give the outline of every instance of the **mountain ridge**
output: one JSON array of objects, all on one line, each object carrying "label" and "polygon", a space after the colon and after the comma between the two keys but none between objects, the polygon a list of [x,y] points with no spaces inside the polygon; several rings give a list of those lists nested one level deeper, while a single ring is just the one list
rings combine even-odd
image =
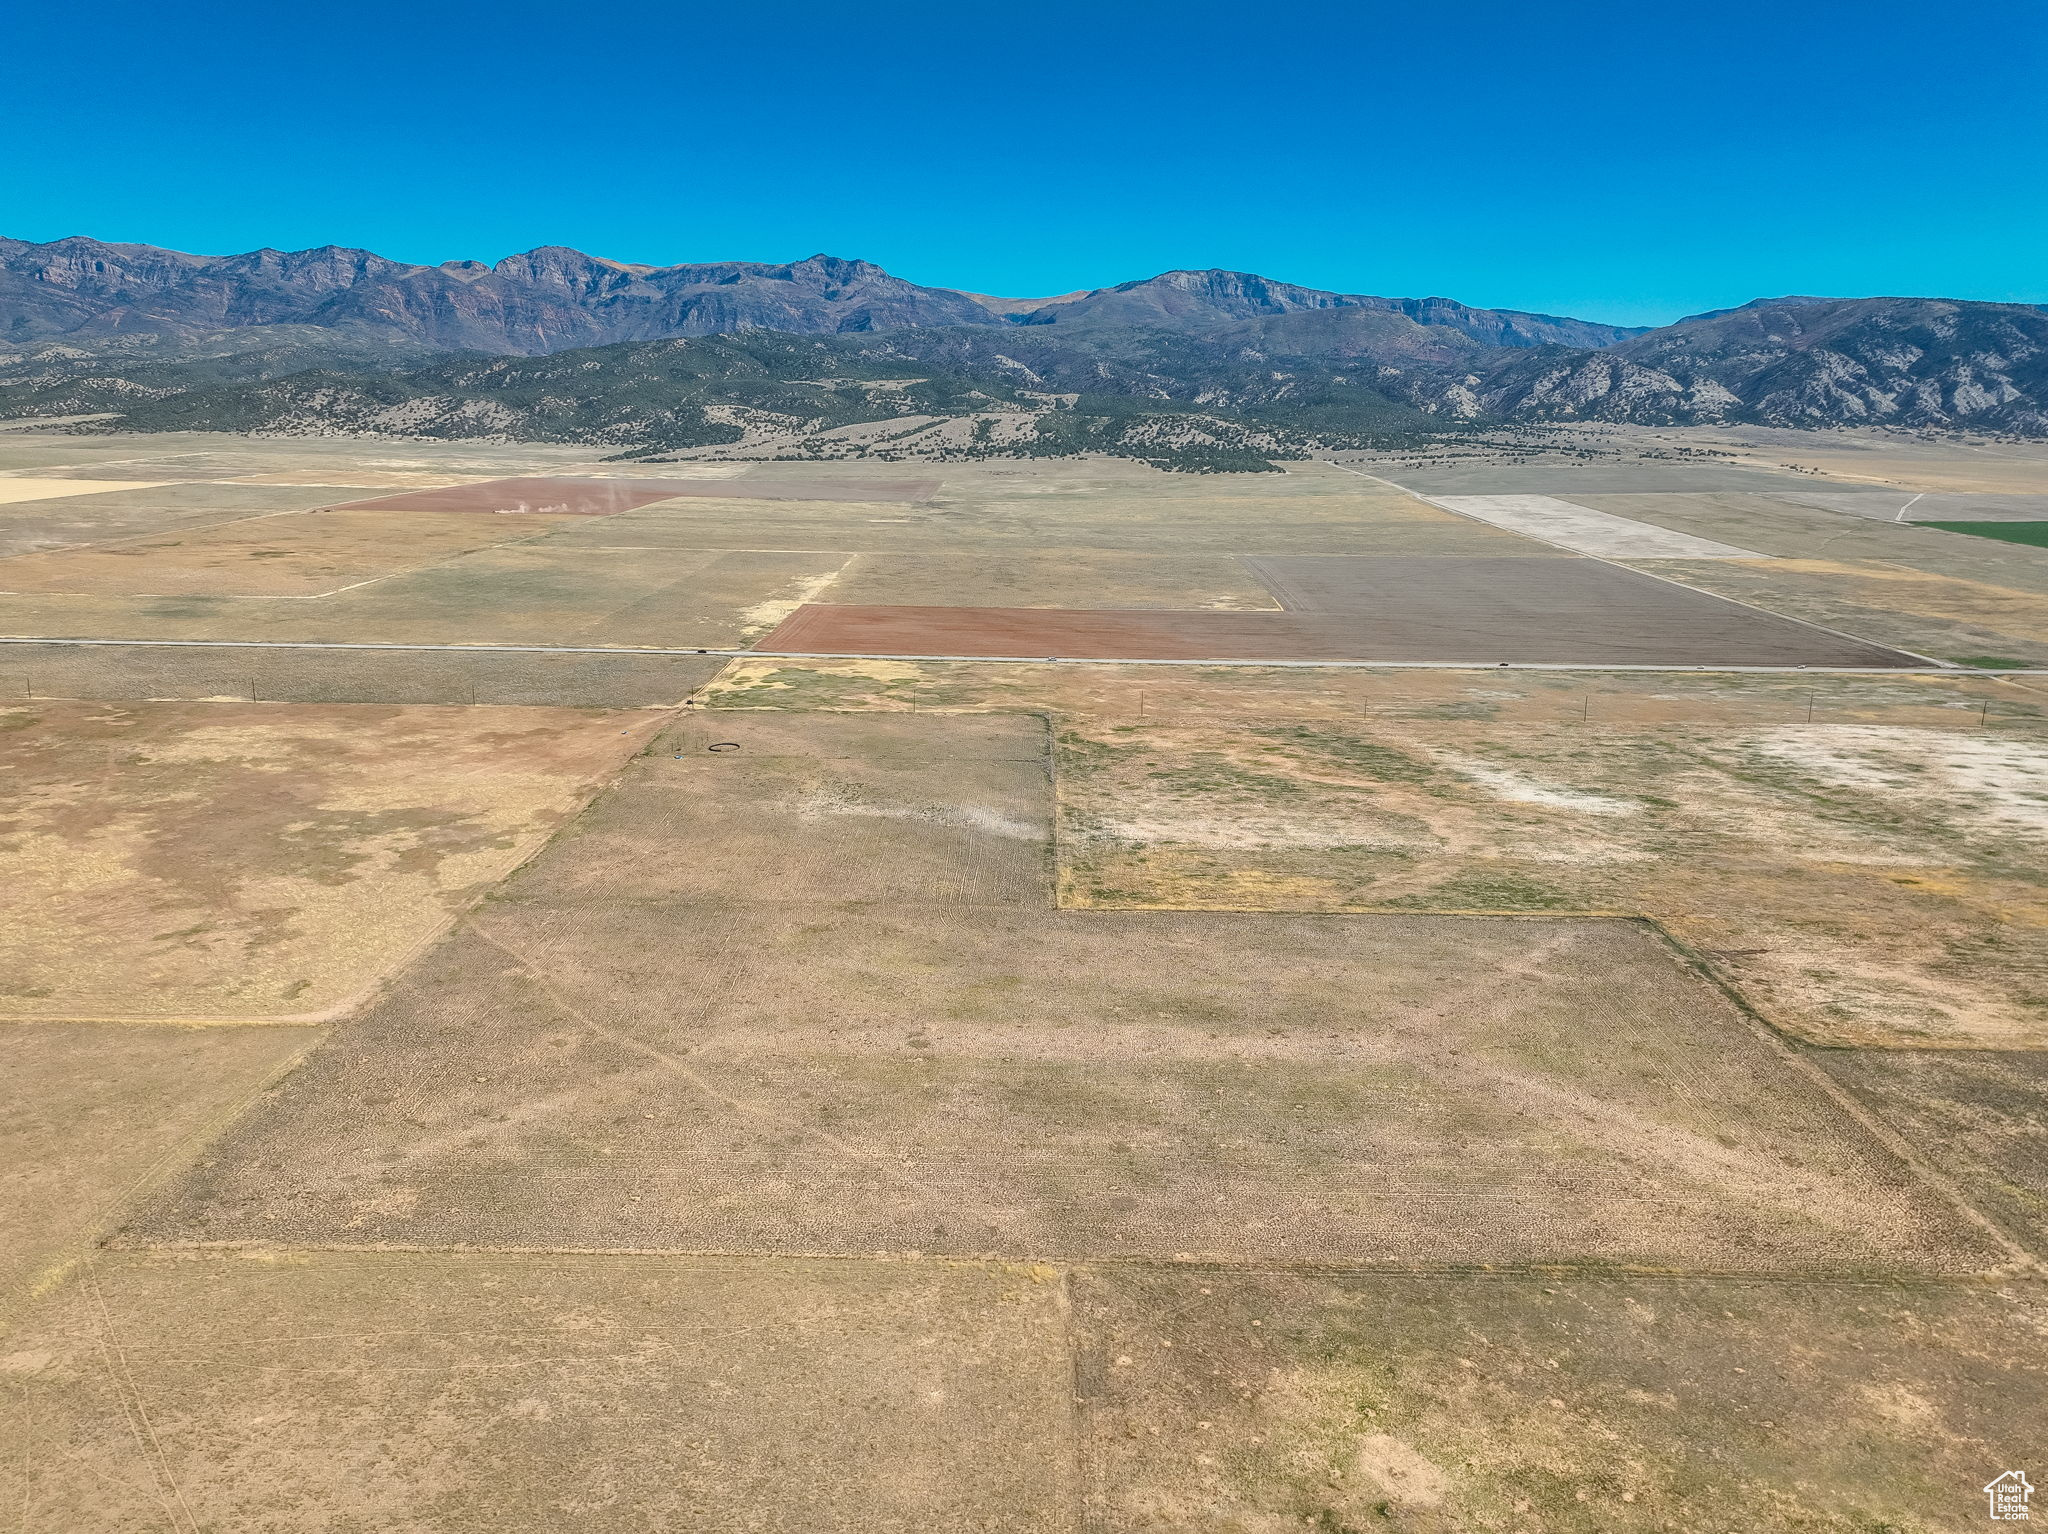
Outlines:
[{"label": "mountain ridge", "polygon": [[224,257],[71,236],[42,244],[0,237],[0,339],[11,343],[149,331],[193,335],[244,325],[285,324],[376,328],[447,349],[538,355],[570,348],[760,329],[796,334],[839,334],[952,325],[1147,324],[1210,329],[1254,317],[1335,308],[1378,308],[1496,345],[1609,345],[1641,331],[1521,311],[1479,309],[1442,298],[1400,299],[1325,291],[1225,269],[1184,270],[1047,299],[1010,300],[907,282],[871,262],[819,254],[790,263],[716,262],[654,266],[616,261],[549,244],[490,263],[457,260],[431,266],[393,261],[366,250],[331,245],[290,252],[267,248]]}]

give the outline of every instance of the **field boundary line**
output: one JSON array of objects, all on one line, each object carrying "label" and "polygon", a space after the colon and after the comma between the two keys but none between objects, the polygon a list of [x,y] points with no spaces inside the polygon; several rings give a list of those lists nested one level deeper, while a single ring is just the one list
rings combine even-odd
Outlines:
[{"label": "field boundary line", "polygon": [[1646,915],[1637,919],[1679,962],[1681,967],[1721,994],[1764,1045],[1853,1121],[1929,1189],[2004,1249],[2017,1267],[2033,1277],[2048,1276],[2048,1267],[2034,1249],[1976,1206],[1956,1183],[1926,1159],[1902,1134],[1810,1059],[1809,1051],[1844,1046],[1817,1046],[1795,1038],[1750,1001],[1727,977],[1657,919]]},{"label": "field boundary line", "polygon": [[1071,1286],[1073,1273],[1072,1266],[1062,1265],[1057,1270],[1054,1301],[1063,1349],[1069,1409],[1065,1417],[1067,1462],[1071,1483],[1067,1506],[1067,1528],[1077,1534],[1089,1527],[1088,1511],[1094,1502],[1089,1446],[1094,1436],[1088,1429],[1091,1415],[1081,1389],[1081,1340],[1077,1332]]},{"label": "field boundary line", "polygon": [[48,1024],[61,1026],[94,1025],[145,1027],[156,1026],[194,1030],[235,1027],[322,1027],[335,1020],[322,1014],[284,1015],[264,1015],[241,1018],[212,1015],[100,1014],[14,1014],[0,1014],[0,1027],[29,1026]]},{"label": "field boundary line", "polygon": [[863,1263],[949,1267],[971,1264],[1004,1269],[1055,1268],[1402,1279],[1516,1281],[1540,1279],[1627,1282],[1738,1282],[1766,1286],[1964,1289],[1993,1290],[2012,1281],[2013,1274],[1988,1271],[1937,1271],[1924,1268],[1790,1268],[1779,1270],[1696,1268],[1565,1261],[1373,1263],[1337,1260],[1205,1257],[1054,1253],[1021,1254],[911,1250],[752,1249],[516,1246],[494,1243],[450,1245],[219,1240],[133,1243],[106,1248],[101,1258],[114,1263],[146,1261],[154,1253],[215,1253],[221,1256],[317,1254],[360,1259],[367,1263],[396,1259],[437,1258],[458,1261],[487,1257],[540,1260],[597,1259],[610,1262],[799,1263]]},{"label": "field boundary line", "polygon": [[381,642],[135,638],[63,636],[0,635],[0,645],[379,651],[467,653],[637,655],[671,657],[713,656],[733,659],[894,661],[1089,666],[1236,667],[1240,668],[1465,671],[1473,672],[1520,671],[1701,675],[1732,674],[1882,676],[1891,675],[1969,677],[1996,680],[2048,675],[2048,666],[1995,670],[1930,661],[1920,666],[1868,666],[1658,665],[1614,663],[1353,660],[1220,657],[1184,658],[850,652],[803,652],[731,647],[676,647],[483,643],[441,644]]},{"label": "field boundary line", "polygon": [[883,1149],[865,1150],[859,1145],[770,1107],[755,1104],[718,1088],[709,1078],[677,1054],[599,1021],[566,997],[538,963],[507,944],[470,917],[464,918],[468,930],[514,963],[555,1006],[593,1034],[640,1055],[669,1070],[739,1116],[760,1119],[784,1131],[821,1142],[854,1161],[867,1163],[931,1207],[934,1190],[892,1167]]},{"label": "field boundary line", "polygon": [[166,1147],[122,1187],[110,1194],[95,1210],[83,1234],[83,1249],[60,1255],[49,1264],[22,1280],[9,1295],[0,1295],[0,1313],[36,1302],[56,1289],[73,1275],[91,1267],[96,1253],[143,1196],[195,1162],[200,1152],[226,1132],[258,1099],[293,1072],[326,1039],[327,1029],[316,1025],[300,1025],[308,1035],[301,1046],[273,1065],[252,1085]]},{"label": "field boundary line", "polygon": [[92,1300],[94,1338],[100,1358],[130,1430],[151,1469],[152,1480],[159,1485],[157,1500],[170,1518],[174,1534],[180,1529],[180,1515],[196,1534],[202,1534],[203,1527],[190,1505],[148,1413],[143,1393],[135,1380],[125,1352],[115,1338],[112,1319],[96,1275],[88,1263],[83,1273],[83,1285]]},{"label": "field boundary line", "polygon": [[1878,1054],[1909,1052],[1943,1053],[2036,1054],[2048,1052],[2048,1043],[1995,1045],[1976,1041],[1953,1043],[1921,1038],[1906,1044],[1828,1043],[1806,1037],[1798,1029],[1771,1018],[1713,963],[1671,932],[1659,915],[1643,910],[1585,909],[1510,910],[1506,909],[1369,906],[1354,905],[1301,908],[1233,904],[1189,905],[1161,901],[1112,905],[1060,906],[1062,913],[1084,915],[1115,913],[1208,914],[1257,914],[1329,919],[1421,917],[1542,922],[1580,920],[1617,921],[1646,925],[1679,954],[1687,968],[1697,969],[1752,1019],[1794,1049]]}]

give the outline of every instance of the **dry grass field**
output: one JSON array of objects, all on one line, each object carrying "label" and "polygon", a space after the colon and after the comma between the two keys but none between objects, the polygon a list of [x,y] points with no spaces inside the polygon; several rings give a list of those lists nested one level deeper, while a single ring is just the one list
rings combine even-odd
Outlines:
[{"label": "dry grass field", "polygon": [[0,709],[0,773],[8,788],[0,830],[10,875],[0,885],[0,1019],[264,1021],[317,1017],[360,997],[574,813],[602,775],[648,739],[648,716],[580,711],[50,702]]},{"label": "dry grass field", "polygon": [[721,671],[724,659],[688,654],[584,650],[460,649],[429,646],[392,648],[30,643],[0,645],[0,697],[11,703],[88,700],[123,702],[238,699],[252,702],[505,705],[595,708],[674,708]]},{"label": "dry grass field", "polygon": [[2048,1045],[2048,914],[2040,872],[2048,839],[2048,743],[2032,693],[1958,679],[1697,679],[1568,685],[1556,678],[1485,684],[1469,674],[1397,679],[1254,673],[1231,685],[1118,669],[755,661],[733,668],[706,696],[735,706],[1042,709],[1057,717],[1062,903],[1085,908],[1647,914],[1706,956],[1776,1025],[1822,1044]]},{"label": "dry grass field", "polygon": [[[337,494],[332,488],[255,486],[241,484],[174,482],[131,489],[103,482],[97,492],[0,503],[0,557],[100,546],[118,547],[185,529],[208,528],[252,518],[271,518],[324,505]],[[28,482],[0,477],[0,491]],[[45,559],[21,567],[48,570],[50,562]],[[0,564],[0,572],[13,568],[11,560]]]},{"label": "dry grass field", "polygon": [[7,1112],[0,1117],[0,1188],[0,1328],[67,1271],[140,1190],[183,1165],[190,1148],[212,1138],[269,1079],[295,1062],[316,1039],[318,1030],[303,1028],[193,1028],[120,1025],[0,1026],[0,1079],[6,1082]]},{"label": "dry grass field", "polygon": [[[662,464],[681,492],[606,515],[320,509],[411,490],[501,501],[506,480],[562,481],[601,513],[651,472],[566,448],[0,433],[1,636],[0,740],[0,1506],[21,1530],[704,1530],[714,1534],[1270,1534],[1945,1533],[1981,1524],[1984,1482],[2015,1468],[2048,1485],[2043,1266],[2048,1260],[2048,681],[1973,664],[2030,657],[2048,555],[1783,497],[1904,486],[2010,496],[2048,492],[2018,456],[1833,437],[1842,477],[1808,474],[1780,443],[1584,431],[1553,455],[1486,449],[1200,478],[1100,462]],[[1324,622],[1373,617],[1356,571],[1418,561],[1465,582],[1471,633],[1509,622],[1540,567],[1634,573],[1424,502],[1427,495],[1554,495],[1583,508],[1571,536],[1655,549],[1686,533],[1755,557],[1629,560],[1697,610],[1757,633],[1790,618],[1968,665],[1857,672],[903,661],[735,655],[801,610],[982,609],[1264,622],[1342,587]]]},{"label": "dry grass field", "polygon": [[123,596],[322,597],[410,568],[428,565],[520,536],[535,536],[561,519],[524,517],[512,524],[454,516],[412,515],[400,526],[378,513],[327,511],[265,515],[195,530],[44,553],[21,555],[0,564],[0,578],[14,594],[38,593]]},{"label": "dry grass field", "polygon": [[1122,1533],[1396,1530],[1409,1534],[1607,1534],[1678,1530],[1930,1534],[1979,1526],[1986,1506],[1976,1489],[2017,1455],[2038,1465],[2048,1409],[2035,1359],[2047,1314],[2031,1285],[1997,1292],[1884,1283],[1836,1288],[1693,1280],[1651,1282],[1117,1272],[1079,1276],[1075,1295],[1091,1528]]},{"label": "dry grass field", "polygon": [[103,1258],[4,1345],[0,1493],[20,1528],[101,1529],[624,1531],[671,1528],[742,1534],[766,1528],[1067,1534],[1075,1500],[1063,1288],[1057,1275],[1013,1268],[693,1261],[660,1265],[594,1258],[306,1253],[255,1259],[166,1254]]},{"label": "dry grass field", "polygon": [[1072,905],[1234,908],[1644,912],[1717,959],[1767,1017],[1821,1043],[2048,1045],[2048,796],[2048,737],[1859,724],[1534,728],[1404,722],[1342,729],[1301,726],[1242,730],[1120,725],[1062,734],[1064,889]]},{"label": "dry grass field", "polygon": [[693,719],[657,741],[607,795],[223,1141],[181,1194],[141,1217],[132,1240],[821,1253],[920,1251],[1049,1260],[1103,1257],[1405,1265],[1463,1263],[1968,1271],[2011,1255],[1943,1204],[1830,1091],[1647,934],[1626,924],[1050,911],[1048,786],[1038,722],[1027,717],[723,714]]}]

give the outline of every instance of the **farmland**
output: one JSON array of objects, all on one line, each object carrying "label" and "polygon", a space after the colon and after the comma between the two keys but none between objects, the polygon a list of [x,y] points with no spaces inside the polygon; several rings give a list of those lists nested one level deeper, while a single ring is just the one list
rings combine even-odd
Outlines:
[{"label": "farmland", "polygon": [[2,1497],[31,1531],[102,1527],[1125,1531],[1949,1530],[1970,1525],[1997,1470],[2048,1471],[2039,1349],[2047,1253],[2048,842],[2048,553],[1827,500],[1927,492],[1930,523],[2048,491],[2015,459],[1968,465],[1917,448],[1788,464],[1774,436],[1612,430],[1597,457],[1352,455],[1197,481],[1124,460],[606,464],[572,448],[176,436],[130,439],[0,434],[0,833],[9,863],[0,1009],[15,1195],[0,1221]]}]

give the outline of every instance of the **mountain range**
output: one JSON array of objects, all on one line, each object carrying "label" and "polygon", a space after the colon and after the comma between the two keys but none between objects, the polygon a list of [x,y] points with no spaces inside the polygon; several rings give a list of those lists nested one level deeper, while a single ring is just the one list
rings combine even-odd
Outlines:
[{"label": "mountain range", "polygon": [[1328,292],[1229,270],[1186,270],[1048,299],[1009,299],[909,283],[870,263],[822,255],[789,264],[630,265],[550,246],[497,262],[415,266],[340,247],[213,257],[75,238],[42,244],[0,239],[0,416],[99,415],[98,429],[346,430],[602,441],[633,450],[670,450],[767,430],[786,438],[869,420],[1033,413],[1048,443],[1158,440],[1164,416],[1199,455],[1286,448],[1347,433],[1440,430],[1489,421],[1752,422],[1801,427],[1881,425],[2048,436],[2048,308],[1936,298],[1771,298],[1646,329],[1456,303]]},{"label": "mountain range", "polygon": [[805,334],[850,333],[955,325],[1208,325],[1264,316],[1341,308],[1400,313],[1418,325],[1441,326],[1493,346],[1604,346],[1638,331],[1554,316],[1471,308],[1445,298],[1406,300],[1331,293],[1229,271],[1183,271],[1054,299],[1005,299],[912,284],[871,263],[820,254],[786,265],[724,261],[659,267],[609,261],[563,247],[542,247],[487,265],[472,260],[419,267],[342,246],[213,257],[75,237],[39,244],[0,238],[0,335],[9,343],[136,333],[195,335],[243,326],[287,324],[377,330],[445,349],[533,355],[620,342],[760,330]]}]

